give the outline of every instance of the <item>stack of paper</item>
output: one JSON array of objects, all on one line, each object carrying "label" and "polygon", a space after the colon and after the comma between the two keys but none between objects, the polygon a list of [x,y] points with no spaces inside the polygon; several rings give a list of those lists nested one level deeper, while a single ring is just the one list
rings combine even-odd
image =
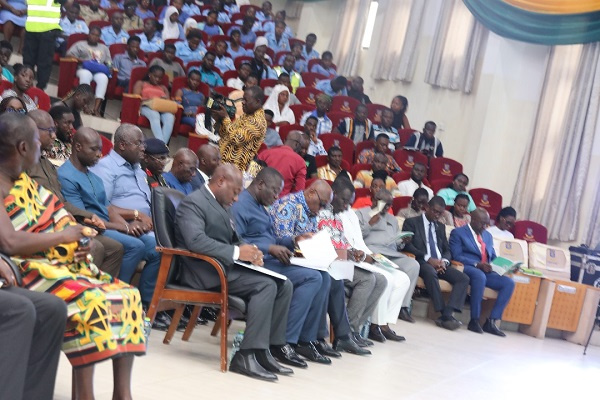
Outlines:
[{"label": "stack of paper", "polygon": [[352,280],[354,271],[354,263],[343,260],[337,260],[338,256],[336,251],[331,241],[329,234],[325,231],[320,231],[310,238],[297,242],[304,258],[293,257],[289,260],[291,264],[327,272],[336,280],[345,279]]}]

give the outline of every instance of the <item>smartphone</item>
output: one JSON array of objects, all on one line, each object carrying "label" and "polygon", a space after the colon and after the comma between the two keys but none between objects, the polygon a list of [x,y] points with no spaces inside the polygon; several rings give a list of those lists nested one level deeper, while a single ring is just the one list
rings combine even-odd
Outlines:
[{"label": "smartphone", "polygon": [[78,243],[79,243],[79,247],[88,247],[90,244],[91,239],[88,237],[83,237],[85,238],[81,238]]}]

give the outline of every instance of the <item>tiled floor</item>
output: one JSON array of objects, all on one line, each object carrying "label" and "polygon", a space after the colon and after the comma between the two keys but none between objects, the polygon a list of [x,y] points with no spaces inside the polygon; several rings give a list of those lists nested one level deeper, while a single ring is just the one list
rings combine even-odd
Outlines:
[{"label": "tiled floor", "polygon": [[[277,383],[265,383],[236,374],[219,372],[218,338],[210,337],[208,326],[197,327],[189,343],[181,341],[181,333],[177,333],[170,346],[162,344],[163,332],[152,331],[148,355],[135,360],[133,379],[133,394],[135,399],[195,399],[216,396],[220,399],[239,399],[280,398],[287,400],[298,399],[444,399],[538,399],[597,398],[597,383],[600,376],[600,347],[590,347],[586,356],[582,355],[583,347],[557,339],[538,340],[519,333],[509,332],[507,338],[473,334],[464,328],[454,332],[449,332],[435,326],[431,320],[418,319],[416,324],[399,322],[395,330],[407,337],[407,342],[378,344],[372,348],[373,356],[363,357],[346,354],[329,366],[310,364],[307,370],[296,369],[294,377],[281,377]],[[112,383],[111,363],[104,363],[96,366],[95,391],[97,400],[111,399]],[[55,398],[65,400],[70,399],[71,369],[65,357],[61,356]],[[230,344],[234,332],[244,325],[236,322],[230,329]]]}]

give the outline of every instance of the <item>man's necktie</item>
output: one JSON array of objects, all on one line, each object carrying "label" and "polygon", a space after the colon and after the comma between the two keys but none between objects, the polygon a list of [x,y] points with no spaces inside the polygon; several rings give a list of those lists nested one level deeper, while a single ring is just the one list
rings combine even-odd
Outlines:
[{"label": "man's necktie", "polygon": [[481,255],[482,253],[481,262],[483,263],[487,263],[487,257],[486,246],[480,234],[477,235],[477,240],[481,247]]},{"label": "man's necktie", "polygon": [[429,224],[428,234],[429,238],[428,238],[430,250],[430,257],[433,258],[437,259],[438,257],[437,252],[437,248],[435,243],[434,232],[435,227],[432,221]]}]

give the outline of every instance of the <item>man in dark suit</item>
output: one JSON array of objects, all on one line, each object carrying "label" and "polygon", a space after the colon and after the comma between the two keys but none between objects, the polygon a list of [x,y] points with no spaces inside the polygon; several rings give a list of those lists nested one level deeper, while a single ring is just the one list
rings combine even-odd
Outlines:
[{"label": "man in dark suit", "polygon": [[[453,317],[453,311],[460,312],[464,304],[469,283],[469,277],[457,269],[450,267],[451,254],[445,232],[445,226],[437,222],[445,209],[445,202],[440,196],[434,196],[425,208],[425,212],[419,216],[406,219],[403,226],[403,231],[409,231],[414,233],[412,240],[406,244],[404,250],[414,254],[420,265],[419,276],[423,279],[436,311],[442,314],[436,321],[437,325],[449,330],[454,330],[460,327],[460,322]],[[445,306],[439,283],[439,278],[453,285],[448,302]]]},{"label": "man in dark suit", "polygon": [[197,170],[197,172],[190,182],[192,185],[193,190],[197,190],[207,182],[221,162],[221,156],[218,147],[212,144],[205,144],[200,146],[197,152],[197,155],[199,163]]},{"label": "man in dark suit", "polygon": [[[188,195],[180,204],[176,213],[175,237],[176,245],[217,259],[224,268],[227,276],[229,293],[242,298],[247,302],[246,325],[244,337],[239,350],[230,362],[230,371],[265,380],[277,380],[275,373],[292,374],[292,370],[277,363],[269,351],[269,347],[284,347],[286,343],[286,325],[293,289],[290,280],[278,280],[254,271],[235,265],[236,260],[244,261],[263,266],[263,253],[254,245],[242,244],[239,240],[228,210],[237,199],[242,189],[242,174],[233,164],[223,164],[216,169],[208,184]],[[183,258],[180,279],[182,283],[197,289],[207,290],[219,288],[220,282],[217,271],[205,262],[195,259]]]},{"label": "man in dark suit", "polygon": [[[467,329],[477,333],[487,332],[499,336],[506,336],[496,325],[508,303],[514,290],[515,282],[507,276],[501,276],[494,272],[490,264],[496,257],[491,234],[485,230],[490,221],[489,214],[483,208],[478,208],[471,213],[471,224],[453,230],[450,236],[449,244],[453,259],[464,264],[464,273],[468,275],[470,279],[471,290],[470,294],[471,300],[471,319]],[[481,303],[486,286],[498,292],[496,301],[490,315],[482,329],[479,322],[481,310]]]}]

